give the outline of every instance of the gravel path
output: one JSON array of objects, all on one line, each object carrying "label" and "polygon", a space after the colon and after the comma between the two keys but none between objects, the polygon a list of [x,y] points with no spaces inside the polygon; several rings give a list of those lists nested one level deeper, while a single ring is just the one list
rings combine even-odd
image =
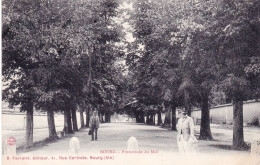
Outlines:
[{"label": "gravel path", "polygon": [[[231,145],[231,141],[228,140],[222,141],[217,140],[213,141],[205,141],[199,140],[198,147],[198,152],[190,155],[180,155],[177,147],[176,140],[177,132],[168,130],[160,127],[134,123],[106,123],[101,125],[98,134],[99,141],[90,141],[90,136],[87,135],[88,129],[82,129],[79,131],[55,142],[47,144],[32,151],[24,153],[20,153],[16,156],[48,156],[48,160],[53,163],[50,159],[53,157],[56,162],[60,161],[66,164],[69,162],[73,163],[73,157],[70,156],[69,151],[69,142],[72,137],[77,137],[80,142],[80,153],[76,156],[87,157],[89,160],[78,160],[77,163],[82,164],[120,164],[124,161],[124,164],[136,164],[136,162],[143,164],[176,164],[208,164],[212,165],[219,164],[237,165],[241,164],[246,165],[252,164],[253,165],[251,160],[253,160],[250,156],[250,152],[246,151],[237,151],[229,150],[217,147],[221,145]],[[139,146],[138,153],[127,153],[127,139],[133,135],[138,140]],[[222,138],[222,134],[216,133],[214,131],[213,135]],[[226,132],[223,132],[226,137],[231,133],[225,134]],[[104,160],[110,158],[114,160],[107,160],[105,163]],[[217,128],[213,128],[212,131],[218,130]],[[233,130],[227,129],[225,131],[231,131]],[[105,159],[100,163],[101,159]],[[96,160],[100,158],[100,161]]]}]

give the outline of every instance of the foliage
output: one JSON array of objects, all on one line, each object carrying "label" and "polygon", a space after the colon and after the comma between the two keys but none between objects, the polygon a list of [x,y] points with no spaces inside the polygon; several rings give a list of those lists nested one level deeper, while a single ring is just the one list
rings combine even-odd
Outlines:
[{"label": "foliage", "polygon": [[[154,104],[156,105],[166,101],[174,101],[183,106],[185,90],[190,93],[191,103],[195,106],[200,106],[201,97],[206,90],[209,94],[214,86],[222,85],[222,91],[226,91],[225,100],[230,100],[229,97],[237,96],[236,92],[244,95],[243,100],[251,98],[256,92],[256,83],[259,82],[257,55],[260,51],[257,47],[257,37],[259,33],[259,20],[257,14],[258,6],[256,1],[245,2],[235,1],[206,1],[202,0],[194,1],[181,1],[177,0],[167,1],[153,1],[143,0],[134,2],[134,10],[131,14],[131,23],[135,30],[134,35],[136,39],[135,43],[130,43],[128,47],[133,47],[136,51],[129,51],[127,55],[127,63],[131,71],[134,75],[132,80],[136,93],[136,97],[140,103],[144,103],[148,106]],[[253,92],[249,87],[253,87]]]},{"label": "foliage", "polygon": [[[117,27],[113,25],[112,17],[116,16],[118,4],[115,0],[85,1],[66,1],[62,0],[56,1],[51,0],[37,1],[28,1],[21,0],[17,1],[3,1],[3,69],[4,81],[7,82],[7,87],[4,91],[3,99],[9,100],[10,105],[23,105],[28,96],[32,99],[38,109],[47,109],[51,107],[56,110],[63,110],[66,105],[70,105],[74,102],[78,103],[84,100],[91,104],[95,105],[99,99],[103,103],[116,104],[115,92],[119,89],[121,84],[114,81],[113,78],[116,68],[112,68],[113,64],[120,52],[113,48],[113,42],[119,41]],[[94,97],[89,97],[90,88],[89,84],[94,84],[93,93]]]}]

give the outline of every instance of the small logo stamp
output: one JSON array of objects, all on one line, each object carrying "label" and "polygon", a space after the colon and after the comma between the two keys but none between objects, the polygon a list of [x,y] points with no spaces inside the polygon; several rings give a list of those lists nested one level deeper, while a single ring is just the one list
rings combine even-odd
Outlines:
[{"label": "small logo stamp", "polygon": [[16,139],[13,137],[9,137],[7,140],[7,144],[11,146],[16,144]]}]

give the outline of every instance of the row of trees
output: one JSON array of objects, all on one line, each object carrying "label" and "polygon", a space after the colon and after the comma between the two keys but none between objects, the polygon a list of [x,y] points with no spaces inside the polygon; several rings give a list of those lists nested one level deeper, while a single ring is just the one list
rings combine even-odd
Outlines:
[{"label": "row of trees", "polygon": [[[171,122],[172,129],[176,131],[176,108],[181,107],[187,109],[190,115],[193,107],[201,107],[202,111],[201,122],[200,139],[211,139],[209,105],[232,101],[234,108],[234,125],[233,148],[238,149],[245,147],[243,136],[243,100],[259,98],[260,89],[259,24],[259,1],[219,0],[166,0],[152,1],[148,0],[134,1],[133,8],[118,10],[120,1],[112,0],[44,0],[40,1],[26,0],[3,0],[3,23],[2,27],[3,49],[3,80],[6,86],[3,92],[3,98],[9,102],[10,106],[21,105],[21,110],[26,112],[26,147],[31,147],[33,143],[33,113],[35,109],[47,112],[50,138],[56,138],[54,112],[62,112],[64,116],[64,132],[71,133],[78,130],[76,114],[77,108],[80,112],[81,127],[88,125],[91,110],[98,109],[100,114],[106,114],[105,121],[109,122],[111,113],[124,111],[129,114],[134,114],[138,122],[143,122],[146,115],[148,123],[154,123],[155,113],[159,116],[159,125],[161,121],[161,111],[167,111],[165,123]],[[124,32],[133,34],[135,39],[132,43],[127,39],[123,39]],[[115,62],[120,58],[125,58],[128,72],[124,72],[125,66]],[[83,110],[86,110],[86,124],[83,119]],[[119,17],[118,13],[122,14],[125,18]],[[126,77],[122,76],[127,73]]]},{"label": "row of trees", "polygon": [[169,112],[172,111],[172,129],[176,130],[176,122],[175,117],[176,107],[184,108],[188,111],[188,115],[191,115],[192,107],[201,107],[201,118],[200,139],[204,139],[211,140],[210,119],[209,107],[212,105],[225,102],[232,102],[234,107],[233,136],[233,149],[239,149],[244,148],[245,144],[243,136],[243,101],[250,99],[254,99],[259,98],[260,71],[259,68],[260,63],[259,20],[259,1],[255,0],[249,1],[229,0],[189,0],[185,1],[177,0],[166,0],[156,1],[142,0],[134,2],[134,10],[129,10],[130,17],[128,21],[130,22],[134,30],[135,41],[128,44],[128,52],[126,56],[126,61],[129,68],[128,80],[129,82],[128,90],[132,97],[127,105],[136,116],[138,122],[143,122],[145,114],[149,120],[157,113],[160,114],[164,107],[167,112],[166,123],[170,120]]},{"label": "row of trees", "polygon": [[97,109],[102,116],[105,114],[105,121],[110,122],[110,116],[117,107],[121,97],[121,88],[124,83],[124,78],[121,73],[120,68],[115,65],[115,61],[123,54],[113,45],[120,40],[119,26],[115,26],[113,19],[117,13],[118,2],[114,0],[81,0],[77,1],[71,0],[43,0],[39,1],[31,0],[5,0],[3,3],[3,19],[2,32],[3,46],[2,50],[3,54],[2,61],[3,79],[5,87],[3,91],[3,99],[8,101],[11,107],[21,105],[21,111],[26,111],[26,143],[25,147],[28,148],[33,145],[33,121],[34,109],[47,112],[49,131],[49,138],[53,139],[57,138],[54,119],[54,112],[62,112],[64,115],[64,130],[67,134],[78,130],[76,112],[78,109],[80,112],[81,127],[84,127],[83,111],[86,111],[86,126],[89,126],[90,110]]}]

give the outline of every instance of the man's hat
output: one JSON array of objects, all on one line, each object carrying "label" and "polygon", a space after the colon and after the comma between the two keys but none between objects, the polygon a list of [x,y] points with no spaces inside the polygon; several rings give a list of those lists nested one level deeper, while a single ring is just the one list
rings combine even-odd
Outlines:
[{"label": "man's hat", "polygon": [[186,109],[184,109],[183,108],[182,113],[188,113]]}]

